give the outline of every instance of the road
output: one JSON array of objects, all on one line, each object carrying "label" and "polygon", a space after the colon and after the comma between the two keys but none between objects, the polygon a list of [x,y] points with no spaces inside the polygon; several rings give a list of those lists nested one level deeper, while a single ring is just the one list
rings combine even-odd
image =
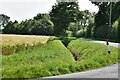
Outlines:
[{"label": "road", "polygon": [[[120,63],[115,63],[117,64],[110,65],[106,67],[100,68],[93,70],[92,70],[81,72],[74,73],[70,74],[66,74],[57,76],[43,77],[46,78],[118,78],[119,75],[120,77],[120,75],[117,74],[120,73],[120,70],[118,70],[118,64],[120,67]],[[85,40],[93,42],[102,43],[106,44],[106,42],[105,41],[101,41],[88,39],[84,39]],[[120,45],[119,47],[120,43],[117,43],[109,42],[110,46],[114,46],[115,47],[120,48]],[[84,38],[80,38],[82,39]]]},{"label": "road", "polygon": [[[115,65],[108,66],[106,67],[93,70],[86,71],[84,72],[80,72],[69,74],[67,74],[58,76],[44,77],[47,78],[118,78],[118,64],[113,64]],[[119,65],[120,65],[120,64],[119,63]]]},{"label": "road", "polygon": [[[89,41],[93,42],[106,44],[106,42],[104,41],[95,40],[89,39],[80,38],[80,39]],[[112,46],[119,48],[120,48],[120,43],[109,42],[109,45]]]}]

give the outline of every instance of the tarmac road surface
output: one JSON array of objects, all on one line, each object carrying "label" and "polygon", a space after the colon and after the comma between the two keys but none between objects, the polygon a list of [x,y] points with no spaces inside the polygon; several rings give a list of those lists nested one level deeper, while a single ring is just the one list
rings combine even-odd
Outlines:
[{"label": "tarmac road surface", "polygon": [[[93,70],[86,71],[84,72],[80,72],[69,74],[67,74],[58,76],[44,77],[47,78],[118,78],[118,63],[116,64],[105,67]],[[120,66],[120,63],[119,64]]]}]

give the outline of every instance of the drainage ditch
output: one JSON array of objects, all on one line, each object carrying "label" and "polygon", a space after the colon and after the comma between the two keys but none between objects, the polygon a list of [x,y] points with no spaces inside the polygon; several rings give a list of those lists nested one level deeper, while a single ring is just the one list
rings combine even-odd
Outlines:
[{"label": "drainage ditch", "polygon": [[71,40],[75,40],[76,39],[72,39],[64,38],[65,39],[60,39],[63,44],[71,53],[75,61],[78,61],[79,57],[78,53],[73,52],[67,47],[68,45],[71,41]]}]

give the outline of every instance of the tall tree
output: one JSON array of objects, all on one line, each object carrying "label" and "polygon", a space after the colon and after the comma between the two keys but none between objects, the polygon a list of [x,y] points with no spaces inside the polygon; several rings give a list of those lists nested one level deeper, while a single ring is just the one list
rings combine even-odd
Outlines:
[{"label": "tall tree", "polygon": [[[102,28],[102,27],[106,29],[105,34],[104,32],[104,37],[105,37],[109,34],[112,29],[112,26],[109,26],[110,12],[110,7],[111,3],[109,2],[91,2],[98,6],[99,10],[95,17],[95,24],[94,33],[94,37],[98,37],[99,34],[97,34],[98,32],[96,31],[100,31],[101,33],[100,29],[101,28]],[[114,3],[112,1],[112,13],[111,17],[112,15],[111,24],[115,23],[113,22],[115,21],[119,18],[120,14],[120,2]],[[103,29],[101,29],[101,30],[105,30]]]},{"label": "tall tree", "polygon": [[120,43],[120,34],[119,36],[120,32],[120,18],[119,16],[118,23],[119,21],[118,30],[118,40]]},{"label": "tall tree", "polygon": [[53,23],[51,22],[49,14],[39,14],[41,13],[37,14],[38,15],[34,17],[34,23],[35,21],[34,26],[31,32],[33,34],[40,35],[38,34],[43,35],[52,35],[53,33]]},{"label": "tall tree", "polygon": [[52,5],[52,9],[50,13],[51,19],[54,25],[54,34],[57,36],[63,35],[64,37],[65,33],[66,28],[67,29],[70,22],[76,22],[78,20],[79,10],[78,3],[76,2],[59,2],[53,6]]},{"label": "tall tree", "polygon": [[14,22],[10,21],[8,23],[4,28],[3,31],[4,34],[18,34],[20,32],[19,25],[18,21],[16,19]]},{"label": "tall tree", "polygon": [[50,18],[49,14],[45,13],[40,14],[42,13],[40,13],[38,14],[34,17],[34,21],[35,20],[45,19],[43,20],[47,19],[50,20]]},{"label": "tall tree", "polygon": [[11,21],[9,21],[7,25],[4,27],[3,32],[5,34],[12,34],[13,33],[14,25],[13,27],[13,22]]},{"label": "tall tree", "polygon": [[2,29],[7,25],[10,19],[11,18],[6,15],[2,14],[0,14],[0,34],[2,30]]},{"label": "tall tree", "polygon": [[87,37],[91,37],[93,34],[93,30],[95,26],[94,22],[95,14],[97,13],[93,12],[88,14],[90,15],[89,16],[87,29]]}]

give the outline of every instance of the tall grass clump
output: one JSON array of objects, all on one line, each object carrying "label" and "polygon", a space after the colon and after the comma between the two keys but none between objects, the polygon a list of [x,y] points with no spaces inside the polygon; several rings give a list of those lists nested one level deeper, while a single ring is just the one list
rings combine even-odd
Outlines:
[{"label": "tall grass clump", "polygon": [[17,52],[25,50],[32,49],[35,47],[37,47],[45,44],[41,43],[42,42],[34,42],[32,43],[24,43],[11,45],[2,45],[2,54],[5,55],[15,54]]},{"label": "tall grass clump", "polygon": [[0,35],[2,38],[0,41],[0,45],[2,48],[2,54],[5,55],[13,54],[17,52],[25,50],[34,48],[34,47],[43,45],[45,42],[46,44],[49,38],[49,36],[42,36],[28,35],[18,35],[6,34],[2,34]]}]

